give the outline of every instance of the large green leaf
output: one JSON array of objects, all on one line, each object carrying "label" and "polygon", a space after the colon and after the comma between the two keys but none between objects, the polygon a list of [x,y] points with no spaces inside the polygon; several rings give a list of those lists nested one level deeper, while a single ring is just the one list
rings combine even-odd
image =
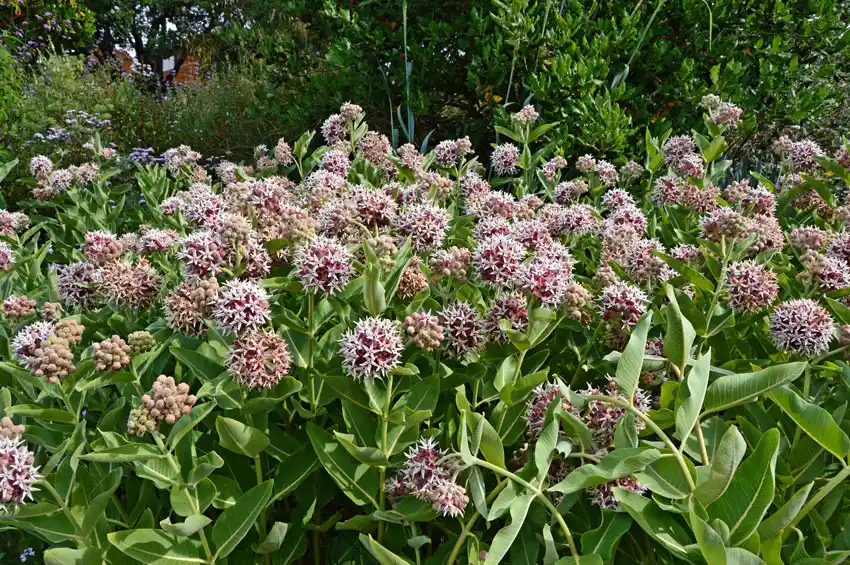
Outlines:
[{"label": "large green leaf", "polygon": [[726,431],[712,457],[710,469],[706,480],[697,485],[694,495],[703,505],[707,505],[721,496],[726,490],[731,482],[737,468],[745,454],[747,445],[743,437],[736,427],[730,426]]},{"label": "large green leaf", "polygon": [[142,461],[163,458],[162,453],[155,447],[147,444],[133,443],[129,443],[115,447],[108,447],[80,456],[80,459],[102,463],[116,463]]},{"label": "large green leaf", "polygon": [[534,496],[530,494],[522,494],[513,501],[510,507],[510,522],[496,533],[491,543],[485,563],[485,565],[498,565],[507,554],[514,543],[525,520],[530,506],[533,500]]},{"label": "large green leaf", "polygon": [[665,288],[668,299],[667,311],[667,327],[663,347],[666,358],[678,369],[684,370],[692,348],[696,335],[693,325],[684,315],[681,310],[672,287],[668,284]]},{"label": "large green leaf", "polygon": [[826,410],[803,399],[788,386],[781,386],[771,390],[766,396],[779,406],[800,428],[825,449],[840,459],[844,459],[850,450],[850,439]]},{"label": "large green leaf", "polygon": [[765,433],[749,457],[739,467],[724,494],[707,507],[709,518],[722,520],[729,526],[732,544],[737,546],[749,538],[757,529],[773,500],[775,491],[775,469],[779,445],[780,433],[775,427]]},{"label": "large green leaf", "polygon": [[706,523],[701,514],[704,515],[705,511],[697,502],[691,499],[690,504],[690,523],[698,544],[700,550],[708,565],[727,565],[728,562],[726,550],[722,537],[716,530]]},{"label": "large green leaf", "polygon": [[212,540],[216,547],[216,558],[223,558],[235,549],[251,528],[271,495],[274,482],[270,480],[262,483],[240,496],[234,505],[226,509],[216,520],[212,532]]},{"label": "large green leaf", "polygon": [[376,541],[370,536],[364,534],[360,534],[359,539],[373,557],[377,560],[380,565],[411,565],[409,561],[397,555]]},{"label": "large green leaf", "polygon": [[225,368],[220,362],[194,350],[173,346],[169,350],[174,357],[184,365],[189,368],[193,375],[203,382],[212,380],[223,372]]},{"label": "large green leaf", "polygon": [[43,555],[44,561],[44,565],[99,565],[103,563],[102,549],[90,547],[81,549],[61,548],[53,548],[45,550]]},{"label": "large green leaf", "polygon": [[[470,430],[473,434],[473,438],[481,440],[478,443],[481,452],[487,461],[505,469],[504,448],[500,437],[488,420],[482,415],[472,411],[467,411],[467,421]],[[475,435],[480,429],[480,436]]]},{"label": "large green leaf", "polygon": [[688,560],[686,546],[691,545],[693,541],[688,532],[671,513],[665,512],[653,501],[632,491],[616,487],[614,491],[615,496],[621,506],[640,526],[644,531],[664,547],[681,559]]},{"label": "large green leaf", "polygon": [[233,419],[220,416],[216,418],[216,428],[218,432],[221,446],[235,453],[253,458],[261,453],[269,444],[269,439],[263,432],[255,428]]},{"label": "large green leaf", "polygon": [[185,565],[195,563],[202,564],[207,562],[200,542],[185,538],[180,538],[160,530],[148,529],[138,529],[115,532],[107,535],[109,542],[129,557],[148,565]]},{"label": "large green leaf", "polygon": [[326,431],[312,423],[307,423],[307,432],[316,455],[325,469],[341,489],[352,501],[361,506],[370,504],[378,510],[379,506],[376,497],[379,489],[384,487],[380,484],[378,472],[375,468],[356,460]]},{"label": "large green leaf", "polygon": [[602,522],[598,528],[588,531],[581,536],[581,550],[583,554],[598,554],[606,561],[610,560],[612,555],[614,546],[619,540],[630,528],[633,521],[628,514],[606,510],[602,510]]},{"label": "large green leaf", "polygon": [[708,384],[711,360],[711,349],[697,358],[685,379],[678,388],[675,416],[676,432],[681,442],[686,442],[697,421],[703,402]]},{"label": "large green leaf", "polygon": [[762,540],[770,539],[779,536],[783,529],[791,524],[805,503],[813,487],[814,483],[809,483],[801,488],[780,508],[769,517],[764,520],[758,528],[758,532]]},{"label": "large green leaf", "polygon": [[640,321],[634,329],[631,336],[617,365],[615,380],[622,395],[631,403],[639,382],[646,345],[647,336],[652,320],[652,313],[650,310]]},{"label": "large green leaf", "polygon": [[169,517],[160,521],[160,527],[167,532],[174,535],[182,537],[190,537],[211,523],[211,519],[203,515],[194,514],[187,517],[184,522],[172,524]]},{"label": "large green leaf", "polygon": [[[666,456],[647,466],[643,471],[636,474],[636,478],[652,492],[671,499],[676,500],[687,498],[690,493],[690,488],[677,461],[671,456]],[[692,478],[694,477],[695,471],[689,459],[685,460]]]},{"label": "large green leaf", "polygon": [[724,376],[719,378],[707,388],[704,404],[706,414],[725,410],[734,406],[746,403],[776,387],[792,382],[802,374],[806,366],[806,362],[796,362],[772,366],[756,372]]},{"label": "large green leaf", "polygon": [[559,492],[567,494],[579,491],[589,487],[603,484],[624,476],[633,474],[642,470],[662,456],[660,451],[650,448],[620,448],[610,452],[597,464],[582,465],[572,472],[561,482],[548,489],[553,492]]},{"label": "large green leaf", "polygon": [[172,448],[201,421],[208,416],[215,407],[215,403],[207,402],[193,407],[189,415],[181,417],[174,425],[167,439],[167,444]]}]

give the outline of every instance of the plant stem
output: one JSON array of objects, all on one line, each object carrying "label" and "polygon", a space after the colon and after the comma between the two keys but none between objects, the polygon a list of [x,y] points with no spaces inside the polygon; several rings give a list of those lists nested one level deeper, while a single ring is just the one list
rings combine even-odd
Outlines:
[{"label": "plant stem", "polygon": [[[701,460],[703,465],[709,465],[710,461],[707,450],[705,439],[702,431],[699,417],[698,415],[695,424],[695,432],[699,445]],[[684,380],[684,375],[686,360],[685,360],[682,367],[673,366],[676,375],[681,384]],[[687,437],[682,440],[685,441]]]},{"label": "plant stem", "polygon": [[[156,431],[152,435],[158,448],[163,454],[176,474],[180,477],[182,482],[182,473],[179,465],[163,443]],[[190,507],[194,514],[201,514],[200,509],[196,500],[189,492],[184,484],[180,488]],[[210,563],[214,563],[218,555],[213,555],[203,530],[198,531],[207,558]]]},{"label": "plant stem", "polygon": [[783,538],[810,512],[833,490],[847,479],[850,474],[850,466],[844,466],[840,472],[836,475],[810,499],[806,503],[785,531]]},{"label": "plant stem", "polygon": [[80,541],[84,541],[80,524],[77,521],[66,504],[64,500],[51,484],[45,479],[43,479],[38,483],[46,489],[53,497],[59,505],[65,516],[74,528],[77,537]]},{"label": "plant stem", "polygon": [[[447,565],[453,565],[457,558],[466,538],[480,516],[481,515],[476,509],[465,524],[460,534],[457,539],[447,562]],[[508,484],[508,479],[502,480],[488,496],[486,500],[489,505],[496,497]]]},{"label": "plant stem", "polygon": [[[803,399],[805,402],[809,402],[810,391],[811,387],[811,364],[807,363],[805,367],[804,376],[804,380],[802,394]],[[795,444],[800,440],[802,430],[801,427],[797,426],[795,432],[793,442]]]},{"label": "plant stem", "polygon": [[678,463],[683,474],[690,491],[693,492],[696,487],[693,478],[681,452],[667,435],[649,417],[638,410],[628,402],[622,401],[603,395],[586,395],[584,399],[600,401],[626,409],[644,422],[654,433],[660,437],[672,452]]},{"label": "plant stem", "polygon": [[481,459],[473,457],[473,463],[492,471],[497,474],[512,480],[530,491],[552,514],[555,518],[564,534],[567,539],[573,559],[577,565],[580,565],[580,557],[572,535],[566,523],[558,510],[555,506],[549,499],[544,492],[513,473]]},{"label": "plant stem", "polygon": [[[387,381],[386,401],[382,415],[382,440],[381,449],[387,461],[391,455],[388,448],[388,433],[389,415],[391,408],[393,389],[393,374],[389,373]],[[380,484],[379,502],[380,510],[385,510],[386,500],[386,495],[384,487],[386,480],[386,467],[380,467]],[[385,528],[385,522],[381,519],[378,526],[378,542],[381,544]]]}]

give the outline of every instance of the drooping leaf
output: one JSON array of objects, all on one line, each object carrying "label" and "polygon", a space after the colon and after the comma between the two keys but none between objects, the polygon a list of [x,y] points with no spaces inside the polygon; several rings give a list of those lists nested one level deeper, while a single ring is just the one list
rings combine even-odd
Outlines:
[{"label": "drooping leaf", "polygon": [[[686,498],[690,493],[689,486],[679,465],[673,457],[668,456],[657,460],[636,474],[636,478],[652,492],[673,500],[680,500]],[[685,458],[686,464],[693,479],[696,473],[689,459]]]},{"label": "drooping leaf", "polygon": [[661,457],[661,452],[652,448],[622,448],[611,451],[597,464],[587,464],[579,467],[567,475],[565,479],[547,490],[553,492],[559,492],[567,494],[612,481],[618,478],[638,472]]},{"label": "drooping leaf", "polygon": [[140,461],[163,458],[163,454],[155,447],[150,445],[137,443],[129,443],[115,447],[108,447],[80,456],[80,459],[102,463],[118,463]]},{"label": "drooping leaf", "polygon": [[689,534],[681,524],[675,519],[673,515],[664,511],[654,502],[650,499],[628,490],[615,487],[614,494],[621,506],[640,526],[644,531],[669,551],[681,559],[688,560],[686,547],[694,543]]},{"label": "drooping leaf", "polygon": [[690,351],[693,345],[696,335],[693,325],[684,315],[681,310],[672,287],[668,284],[665,288],[668,299],[667,310],[667,328],[663,345],[665,357],[676,367],[683,371],[690,356]]},{"label": "drooping leaf", "polygon": [[211,523],[211,519],[203,515],[195,515],[187,516],[183,522],[172,524],[168,517],[160,521],[160,527],[167,532],[174,535],[182,537],[190,537]]},{"label": "drooping leaf", "polygon": [[510,507],[510,522],[496,533],[491,543],[485,563],[485,565],[498,565],[505,557],[514,543],[525,520],[532,501],[534,497],[530,494],[522,494],[513,501]]},{"label": "drooping leaf", "polygon": [[470,426],[470,430],[474,431],[480,427],[482,432],[481,435],[479,448],[487,461],[505,469],[504,448],[500,437],[491,424],[482,415],[470,410],[467,414],[467,422]]},{"label": "drooping leaf", "polygon": [[360,534],[359,539],[373,557],[382,565],[411,565],[411,563],[406,559],[397,555],[373,539],[372,537],[365,534]]},{"label": "drooping leaf", "polygon": [[691,499],[690,506],[690,522],[700,550],[708,565],[728,565],[726,549],[722,538],[720,534],[706,522],[700,514],[705,515],[705,510],[699,507],[699,503]]},{"label": "drooping leaf", "polygon": [[762,521],[758,528],[758,532],[761,538],[766,540],[778,536],[782,530],[791,524],[805,503],[815,483],[809,483],[801,488],[780,508],[770,516]]},{"label": "drooping leaf", "polygon": [[263,554],[273,553],[279,550],[286,536],[289,526],[288,524],[280,522],[275,522],[265,539],[265,540],[253,548],[256,553]]}]

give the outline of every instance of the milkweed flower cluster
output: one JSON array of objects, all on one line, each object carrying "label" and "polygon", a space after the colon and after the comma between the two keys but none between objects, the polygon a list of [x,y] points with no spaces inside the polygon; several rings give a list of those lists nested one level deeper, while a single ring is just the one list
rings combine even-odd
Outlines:
[{"label": "milkweed flower cluster", "polygon": [[480,350],[486,343],[486,332],[483,318],[473,306],[465,302],[455,302],[443,310],[440,314],[440,321],[445,330],[448,352],[455,357],[461,357],[466,354]]},{"label": "milkweed flower cluster", "polygon": [[[627,409],[615,404],[610,403],[603,400],[592,399],[587,402],[583,416],[585,422],[591,431],[595,441],[601,448],[608,448],[613,446],[615,430],[620,421],[628,413]],[[606,386],[602,388],[590,386],[580,393],[584,396],[606,396],[621,402],[628,402],[621,394],[618,385],[610,379]],[[647,413],[651,406],[650,395],[643,389],[638,387],[635,391],[632,401],[633,406],[641,413]],[[642,419],[636,418],[634,422],[638,432],[644,429],[646,424]]]},{"label": "milkweed flower cluster", "polygon": [[777,299],[779,288],[775,274],[767,268],[752,261],[735,262],[730,265],[724,285],[729,295],[729,305],[735,310],[745,312],[756,312],[769,306]]},{"label": "milkweed flower cluster", "polygon": [[571,405],[559,382],[548,382],[539,385],[535,388],[528,403],[526,411],[526,436],[533,440],[537,438],[543,429],[547,412],[552,402],[560,402],[562,408],[566,411],[573,411],[574,409]]},{"label": "milkweed flower cluster", "polygon": [[24,504],[29,500],[33,500],[34,484],[40,478],[38,467],[34,465],[35,459],[35,454],[29,450],[17,433],[6,434],[6,430],[14,430],[11,426],[7,427],[4,421],[3,432],[0,436],[0,510],[9,511],[18,505]]},{"label": "milkweed flower cluster", "polygon": [[390,478],[384,486],[392,502],[403,496],[413,496],[431,504],[434,509],[446,516],[454,518],[462,516],[469,501],[465,488],[457,483],[457,476],[460,469],[456,462],[457,455],[447,453],[439,448],[436,442],[430,438],[424,438],[408,450],[404,466],[395,476]]},{"label": "milkweed flower cluster", "polygon": [[354,274],[354,270],[351,265],[351,254],[345,246],[329,238],[318,236],[296,250],[294,260],[295,272],[297,277],[308,291],[319,291],[328,295],[338,292],[344,289]]},{"label": "milkweed flower cluster", "polygon": [[429,312],[413,312],[404,319],[402,326],[403,331],[410,339],[415,346],[424,351],[431,351],[439,347],[442,343],[444,339],[444,329],[440,322],[439,317]]},{"label": "milkweed flower cluster", "polygon": [[228,370],[235,380],[251,389],[269,389],[277,385],[284,376],[288,375],[292,364],[292,359],[287,342],[281,336],[264,330],[251,332],[246,332],[236,339],[231,346],[227,360]]},{"label": "milkweed flower cluster", "polygon": [[836,324],[826,309],[810,299],[795,299],[783,303],[776,307],[770,317],[770,332],[773,342],[777,348],[807,357],[812,357],[826,352],[836,333]]},{"label": "milkweed flower cluster", "polygon": [[269,298],[267,293],[257,282],[234,279],[227,282],[218,293],[212,313],[218,326],[226,332],[238,334],[246,330],[257,329],[267,321],[270,317]]},{"label": "milkweed flower cluster", "polygon": [[627,327],[633,327],[645,315],[648,305],[648,297],[641,289],[624,282],[617,282],[603,288],[600,298],[600,305],[603,319],[613,323],[620,323]]},{"label": "milkweed flower cluster", "polygon": [[386,377],[400,362],[403,346],[399,328],[395,322],[387,319],[370,317],[358,321],[355,328],[345,333],[340,340],[340,353],[344,367],[349,376],[356,380],[367,380]]},{"label": "milkweed flower cluster", "polygon": [[150,392],[142,396],[140,407],[131,410],[127,425],[128,432],[133,435],[141,436],[157,431],[162,422],[172,425],[176,423],[180,418],[189,414],[198,399],[190,393],[190,389],[187,383],[177,383],[172,376],[160,375],[153,384]]}]

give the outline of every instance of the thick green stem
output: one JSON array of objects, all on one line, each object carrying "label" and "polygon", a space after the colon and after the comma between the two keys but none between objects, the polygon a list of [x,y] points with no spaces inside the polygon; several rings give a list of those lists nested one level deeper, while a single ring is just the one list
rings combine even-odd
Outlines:
[{"label": "thick green stem", "polygon": [[[721,270],[707,313],[706,328],[710,327],[711,321],[721,293],[723,289],[725,280],[727,273],[729,261],[729,257],[728,248],[726,243],[725,236],[721,236],[720,248],[721,246],[722,263]],[[707,339],[701,343],[699,350],[702,354],[707,343]],[[729,245],[730,247],[734,245],[735,239],[733,238]]]},{"label": "thick green stem", "polygon": [[832,491],[838,486],[842,484],[850,475],[850,466],[844,466],[840,472],[836,475],[810,499],[806,503],[785,531],[783,538],[810,512]]},{"label": "thick green stem", "polygon": [[[710,465],[710,461],[707,450],[705,439],[701,427],[702,426],[698,415],[697,417],[694,430],[698,441],[701,459],[703,465]],[[674,365],[673,367],[680,384],[684,379],[684,375],[686,363],[686,358],[680,367]]]},{"label": "thick green stem", "polygon": [[474,464],[492,471],[497,474],[514,481],[532,493],[536,499],[542,503],[550,512],[555,518],[568,541],[569,548],[576,565],[580,565],[580,557],[573,537],[569,528],[558,510],[555,506],[543,491],[513,473],[488,462],[477,458],[473,458]]},{"label": "thick green stem", "polygon": [[[807,362],[804,373],[804,378],[802,394],[804,401],[809,402],[809,398],[811,389],[811,364]],[[798,426],[795,431],[793,442],[796,445],[801,436],[802,429]]]},{"label": "thick green stem", "polygon": [[[471,516],[467,520],[457,540],[447,561],[447,565],[454,565],[466,538],[469,534],[480,516],[481,515],[476,509]],[[489,505],[496,497],[508,484],[508,479],[503,479],[485,499]]]},{"label": "thick green stem", "polygon": [[693,492],[696,487],[688,466],[681,452],[659,426],[646,415],[627,402],[603,395],[588,395],[583,397],[589,400],[600,401],[626,409],[644,422],[655,434],[659,436],[672,452],[678,463],[683,474],[690,491]]},{"label": "thick green stem", "polygon": [[43,487],[51,494],[58,504],[66,517],[73,527],[77,536],[74,536],[80,541],[84,541],[81,526],[73,515],[62,497],[46,479],[42,479],[38,484]]},{"label": "thick green stem", "polygon": [[[391,454],[388,444],[388,430],[393,391],[393,376],[391,372],[388,377],[385,405],[381,416],[382,422],[382,440],[381,449],[387,461]],[[386,480],[386,467],[380,467],[380,484],[379,502],[380,510],[385,510],[386,500],[386,495],[384,487]],[[378,542],[381,543],[385,528],[385,522],[381,519],[378,526]]]},{"label": "thick green stem", "polygon": [[[152,435],[158,448],[163,454],[178,477],[182,477],[180,466],[166,447],[155,431]],[[181,488],[183,494],[190,508],[194,514],[201,514],[197,501],[189,492],[184,484]],[[213,555],[203,530],[198,531],[207,559],[211,563],[215,563],[218,554]]]}]

